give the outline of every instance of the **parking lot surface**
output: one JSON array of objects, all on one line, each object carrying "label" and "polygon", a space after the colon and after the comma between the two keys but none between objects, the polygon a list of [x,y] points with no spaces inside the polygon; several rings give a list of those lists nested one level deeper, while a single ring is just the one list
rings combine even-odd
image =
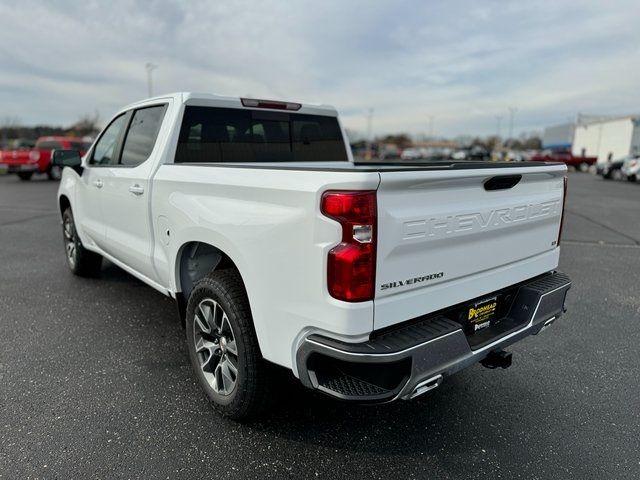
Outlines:
[{"label": "parking lot surface", "polygon": [[506,370],[488,370],[477,365],[447,379],[439,389],[413,401],[372,408],[336,402],[289,382],[278,406],[265,419],[245,426],[221,418],[209,407],[191,372],[173,302],[112,265],[106,263],[100,279],[74,278],[66,268],[55,198],[57,183],[39,179],[23,183],[13,176],[0,176],[0,478],[361,478],[549,478],[640,479],[640,185],[605,181],[589,174],[571,173],[560,268],[575,281],[568,299],[569,312],[545,332],[513,346],[513,366]]}]

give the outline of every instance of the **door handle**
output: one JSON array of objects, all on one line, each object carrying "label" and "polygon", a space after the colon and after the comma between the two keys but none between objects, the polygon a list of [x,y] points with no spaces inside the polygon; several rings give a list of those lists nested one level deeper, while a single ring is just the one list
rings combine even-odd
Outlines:
[{"label": "door handle", "polygon": [[129,192],[133,193],[133,194],[138,196],[143,194],[144,192],[144,188],[138,184],[135,184],[129,187]]},{"label": "door handle", "polygon": [[99,189],[103,187],[103,183],[102,180],[98,179],[93,182],[96,188],[97,187]]}]

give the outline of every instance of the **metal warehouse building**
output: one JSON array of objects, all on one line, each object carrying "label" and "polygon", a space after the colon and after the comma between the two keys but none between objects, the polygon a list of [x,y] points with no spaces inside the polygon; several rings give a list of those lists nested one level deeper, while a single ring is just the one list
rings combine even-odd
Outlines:
[{"label": "metal warehouse building", "polygon": [[617,159],[631,154],[640,153],[640,115],[629,115],[629,116],[589,120],[581,120],[575,127],[572,148],[573,156],[598,156],[598,163],[604,163],[609,159]]}]

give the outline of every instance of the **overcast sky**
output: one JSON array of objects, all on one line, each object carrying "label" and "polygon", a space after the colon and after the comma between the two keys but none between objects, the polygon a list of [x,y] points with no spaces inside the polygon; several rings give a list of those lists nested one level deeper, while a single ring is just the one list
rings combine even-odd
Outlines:
[{"label": "overcast sky", "polygon": [[153,73],[155,94],[182,90],[332,104],[338,108],[348,128],[365,131],[367,109],[374,108],[374,132],[428,132],[430,115],[437,135],[495,134],[498,114],[503,116],[502,133],[507,134],[508,107],[516,106],[515,132],[537,130],[548,124],[561,123],[579,112],[601,114],[640,112],[640,2],[634,1],[424,1],[420,0],[379,2],[338,0],[292,1],[86,1],[70,2],[0,0],[0,118],[17,117],[25,124],[40,123],[68,125],[87,113],[99,112],[103,124],[120,106],[147,96],[145,62],[159,65]]}]

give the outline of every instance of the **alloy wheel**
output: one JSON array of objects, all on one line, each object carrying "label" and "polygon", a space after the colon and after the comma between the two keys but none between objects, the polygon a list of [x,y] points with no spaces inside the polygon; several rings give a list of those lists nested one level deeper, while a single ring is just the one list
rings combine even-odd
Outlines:
[{"label": "alloy wheel", "polygon": [[208,384],[217,394],[225,396],[230,395],[236,387],[238,378],[238,351],[235,333],[227,315],[220,304],[212,299],[206,298],[197,305],[193,325],[194,344],[199,366]]},{"label": "alloy wheel", "polygon": [[64,220],[63,226],[64,240],[67,259],[71,267],[74,268],[76,264],[77,257],[77,253],[76,236],[72,220],[70,216],[66,216]]}]

